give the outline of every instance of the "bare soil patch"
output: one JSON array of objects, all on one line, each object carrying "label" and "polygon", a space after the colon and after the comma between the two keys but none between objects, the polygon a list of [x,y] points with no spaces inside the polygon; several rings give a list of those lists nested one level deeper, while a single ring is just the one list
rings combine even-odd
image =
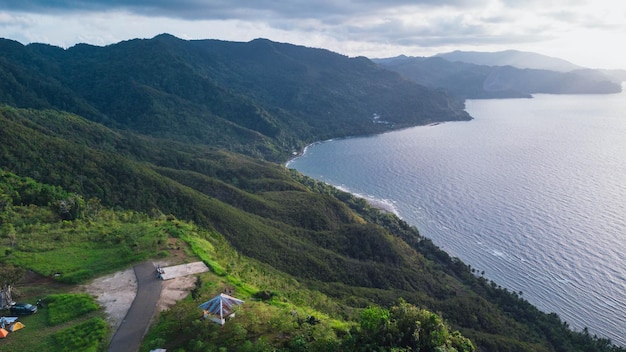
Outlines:
[{"label": "bare soil patch", "polygon": [[[136,279],[133,268],[131,268],[102,277],[94,279],[91,283],[79,287],[78,291],[88,293],[96,297],[96,299],[103,308],[108,316],[108,323],[115,329],[117,329],[126,315],[136,295],[137,287]],[[160,312],[174,305],[177,301],[186,297],[194,286],[196,278],[193,274],[189,276],[180,277],[169,280],[163,282],[160,298],[157,304],[157,311]],[[168,263],[155,263],[155,267],[159,264],[166,267]]]},{"label": "bare soil patch", "polygon": [[62,292],[67,292],[68,288],[70,285],[62,283],[50,277],[40,275],[32,271],[27,270],[21,280],[12,290],[13,296],[12,298],[17,301],[23,301],[34,304],[37,299],[44,298],[47,294]]},{"label": "bare soil patch", "polygon": [[196,276],[191,275],[189,276],[180,277],[165,281],[163,283],[161,296],[157,304],[157,311],[160,312],[165,310],[174,305],[179,300],[185,298],[194,287],[196,280]]},{"label": "bare soil patch", "polygon": [[79,291],[88,293],[96,297],[97,301],[104,309],[107,314],[108,323],[115,329],[117,329],[126,315],[136,295],[137,287],[137,283],[133,268],[131,268],[109,275],[95,279],[89,284],[80,287]]}]

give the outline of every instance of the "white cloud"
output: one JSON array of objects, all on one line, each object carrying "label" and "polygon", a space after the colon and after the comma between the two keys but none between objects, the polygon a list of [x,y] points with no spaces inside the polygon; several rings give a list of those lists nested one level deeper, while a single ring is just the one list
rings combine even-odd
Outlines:
[{"label": "white cloud", "polygon": [[427,55],[456,49],[486,51],[513,49],[534,51],[561,57],[582,65],[598,67],[613,67],[626,66],[623,54],[614,49],[626,40],[626,7],[609,0],[586,1],[576,0],[546,2],[537,0],[523,2],[508,0],[463,1],[405,0],[380,1],[374,0],[325,0],[315,2],[296,0],[282,2],[256,0],[220,1],[183,0],[175,2],[168,0],[109,0],[105,1],[63,0],[52,2],[40,0],[21,0],[17,6],[0,0],[0,36],[24,42],[44,42],[67,47],[79,42],[103,45],[134,38],[149,38],[161,33],[169,33],[185,39],[217,39],[245,41],[260,37],[307,46],[322,47],[352,56],[362,55],[380,57],[404,53],[410,55]]}]

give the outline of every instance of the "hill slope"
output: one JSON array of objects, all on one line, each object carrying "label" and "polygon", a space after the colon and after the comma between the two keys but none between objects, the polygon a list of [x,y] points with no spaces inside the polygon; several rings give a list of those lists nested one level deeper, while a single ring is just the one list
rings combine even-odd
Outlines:
[{"label": "hill slope", "polygon": [[[611,350],[609,342],[571,331],[556,315],[542,313],[520,297],[479,276],[459,260],[450,257],[397,217],[379,212],[363,201],[262,158],[283,160],[296,144],[312,139],[369,132],[441,119],[468,118],[445,95],[414,84],[363,59],[349,59],[333,53],[260,40],[249,43],[189,42],[162,35],[152,40],[127,42],[103,48],[81,45],[67,51],[43,45],[22,46],[18,43],[3,41],[1,72],[8,78],[0,93],[7,105],[0,106],[0,166],[3,170],[75,193],[52,192],[37,205],[64,204],[56,214],[70,226],[76,218],[81,199],[93,199],[105,206],[158,215],[167,214],[196,225],[168,224],[169,235],[203,233],[196,240],[223,238],[234,250],[225,271],[237,267],[238,256],[255,262],[255,269],[289,276],[294,284],[333,301],[318,306],[328,314],[345,314],[375,304],[390,307],[401,299],[439,313],[453,328],[458,329],[484,351],[548,351]],[[29,201],[2,193],[0,206],[24,205],[21,223],[2,223],[2,264],[18,264],[10,249],[11,226],[28,235],[37,221],[28,217]],[[374,123],[370,116],[355,115],[351,112],[373,113],[359,105],[365,101],[390,124]],[[37,231],[39,248],[47,249],[45,231]],[[133,238],[132,234],[111,233],[111,242],[118,236]],[[307,100],[291,96],[294,91],[306,95]],[[397,113],[386,117],[383,108]],[[240,279],[252,271],[242,269]],[[232,152],[237,149],[258,157]]]},{"label": "hill slope", "polygon": [[[316,140],[333,137],[366,134],[431,122],[469,119],[461,101],[411,82],[390,71],[384,70],[365,58],[350,58],[324,50],[277,43],[262,39],[241,43],[212,40],[185,41],[166,34],[147,40],[133,40],[103,47],[81,44],[65,50],[42,44],[23,45],[9,40],[0,40],[0,102],[24,108],[50,108],[72,112],[109,126],[154,136],[215,146],[273,160],[285,160],[291,153]],[[387,123],[374,123],[374,113]]]}]

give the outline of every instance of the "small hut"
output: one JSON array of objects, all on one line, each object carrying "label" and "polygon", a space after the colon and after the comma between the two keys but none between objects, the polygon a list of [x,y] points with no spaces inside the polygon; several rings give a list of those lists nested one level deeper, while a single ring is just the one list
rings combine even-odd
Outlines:
[{"label": "small hut", "polygon": [[244,301],[222,293],[214,298],[199,305],[199,308],[203,309],[205,317],[213,316],[211,320],[221,325],[225,325],[225,318],[235,316],[234,307],[240,305],[244,303]]}]

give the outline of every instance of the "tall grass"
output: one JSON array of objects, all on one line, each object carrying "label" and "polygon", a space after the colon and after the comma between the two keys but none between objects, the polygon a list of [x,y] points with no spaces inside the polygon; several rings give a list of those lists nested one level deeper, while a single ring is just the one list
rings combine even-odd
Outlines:
[{"label": "tall grass", "polygon": [[100,308],[95,301],[94,297],[88,294],[54,294],[46,297],[46,303],[49,311],[48,316],[48,323],[51,325],[56,325],[67,322],[89,313]]},{"label": "tall grass", "polygon": [[52,335],[52,337],[56,344],[54,352],[56,351],[63,352],[74,352],[78,351],[85,352],[96,352],[100,351],[107,335],[107,324],[102,318],[93,318],[85,322],[62,330]]}]

